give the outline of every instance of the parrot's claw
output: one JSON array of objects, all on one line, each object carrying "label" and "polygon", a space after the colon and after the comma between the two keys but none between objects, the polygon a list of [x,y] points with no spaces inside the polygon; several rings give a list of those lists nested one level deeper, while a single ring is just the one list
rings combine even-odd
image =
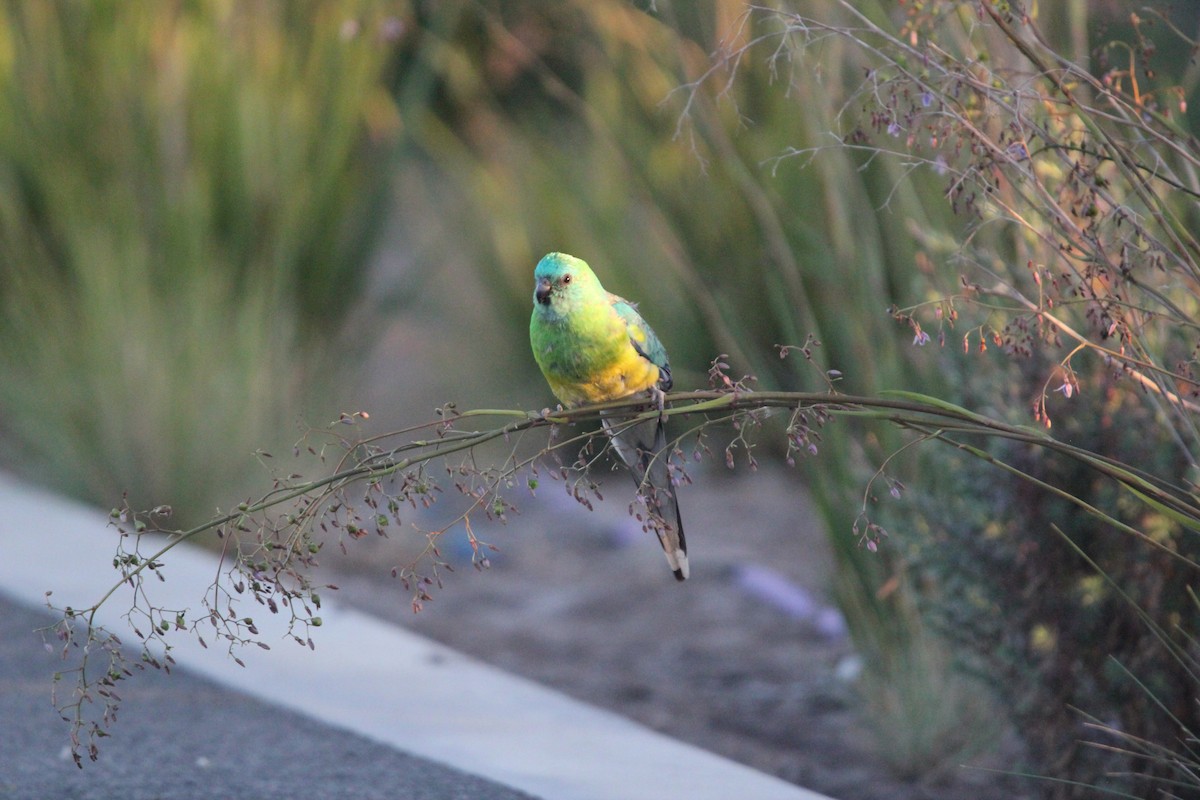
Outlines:
[{"label": "parrot's claw", "polygon": [[659,425],[665,425],[667,418],[665,411],[665,394],[659,386],[655,386],[650,389],[651,397],[659,412]]}]

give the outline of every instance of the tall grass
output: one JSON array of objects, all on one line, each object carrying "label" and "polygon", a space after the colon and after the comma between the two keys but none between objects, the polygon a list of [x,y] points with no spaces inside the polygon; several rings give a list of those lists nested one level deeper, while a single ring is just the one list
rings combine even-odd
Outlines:
[{"label": "tall grass", "polygon": [[0,13],[0,425],[7,460],[18,469],[91,500],[109,504],[126,489],[142,504],[171,499],[181,513],[206,515],[233,490],[244,490],[255,447],[279,445],[301,411],[329,407],[326,352],[359,297],[387,183],[381,159],[399,131],[399,116],[383,81],[394,31],[389,6],[340,0],[297,6],[287,3],[135,3],[96,1],[3,4]]}]

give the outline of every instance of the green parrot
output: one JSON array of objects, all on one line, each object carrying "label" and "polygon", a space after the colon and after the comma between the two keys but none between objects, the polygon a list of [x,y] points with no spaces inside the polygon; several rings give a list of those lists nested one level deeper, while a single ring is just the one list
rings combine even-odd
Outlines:
[{"label": "green parrot", "polygon": [[[663,394],[673,386],[666,350],[632,303],[606,291],[585,261],[564,253],[549,253],[535,267],[534,306],[529,330],[534,357],[556,397],[566,406],[603,402],[647,392],[661,411]],[[669,473],[663,417],[633,423],[629,411],[603,413],[602,423],[622,461],[630,468],[649,513],[649,524],[658,537],[677,580],[686,580],[689,571],[684,534],[675,491]]]}]

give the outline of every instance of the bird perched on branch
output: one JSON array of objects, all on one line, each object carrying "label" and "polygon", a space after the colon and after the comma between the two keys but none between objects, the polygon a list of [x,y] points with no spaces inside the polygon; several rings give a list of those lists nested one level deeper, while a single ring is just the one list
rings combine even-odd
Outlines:
[{"label": "bird perched on branch", "polygon": [[681,581],[688,577],[686,546],[675,490],[670,478],[663,418],[663,394],[671,388],[672,380],[666,350],[632,303],[605,290],[587,263],[568,254],[550,253],[540,260],[535,269],[534,306],[529,330],[534,357],[556,397],[566,406],[612,401],[646,392],[661,414],[654,418],[635,420],[638,414],[650,408],[602,412],[602,423],[621,459],[630,468],[649,513],[649,525],[658,536],[675,577]]}]

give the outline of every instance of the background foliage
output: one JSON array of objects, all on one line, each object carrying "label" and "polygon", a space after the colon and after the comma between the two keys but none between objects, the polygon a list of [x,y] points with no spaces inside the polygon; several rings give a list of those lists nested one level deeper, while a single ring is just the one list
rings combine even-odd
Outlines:
[{"label": "background foliage", "polygon": [[126,490],[146,504],[170,498],[183,514],[206,515],[248,479],[252,449],[289,440],[296,414],[329,406],[326,350],[358,300],[375,231],[384,217],[387,177],[376,165],[396,138],[400,117],[379,78],[391,51],[383,37],[386,8],[370,3],[287,4],[63,2],[0,6],[0,405],[5,443],[14,465],[68,491],[106,505]]}]

